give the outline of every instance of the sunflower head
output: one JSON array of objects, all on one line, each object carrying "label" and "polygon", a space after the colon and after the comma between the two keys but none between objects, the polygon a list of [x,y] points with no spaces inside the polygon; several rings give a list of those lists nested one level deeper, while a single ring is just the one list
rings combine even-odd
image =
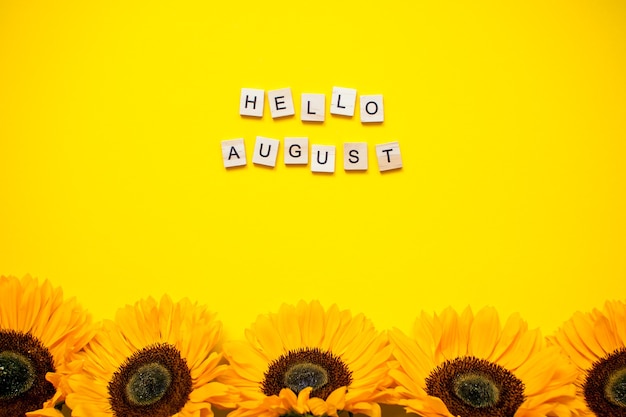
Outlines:
[{"label": "sunflower head", "polygon": [[531,415],[570,416],[571,411],[577,411],[574,386],[575,373],[572,367],[558,354],[558,350],[544,346],[543,339],[537,330],[528,330],[527,325],[516,315],[511,316],[502,327],[496,311],[492,308],[485,308],[474,314],[468,307],[460,314],[449,308],[440,315],[429,315],[424,313],[415,321],[413,337],[408,336],[396,328],[389,333],[397,362],[393,363],[390,374],[397,384],[393,403],[404,405],[408,411],[427,417],[443,416],[484,417],[517,417]]},{"label": "sunflower head", "polygon": [[493,362],[471,356],[465,356],[443,362],[429,374],[425,381],[427,394],[441,399],[453,415],[472,415],[472,414],[497,417],[502,416],[513,416],[525,399],[523,382],[507,369]]},{"label": "sunflower head", "polygon": [[201,412],[203,416],[213,416],[212,406],[232,407],[237,399],[232,390],[215,380],[226,368],[220,364],[222,355],[215,349],[221,335],[221,324],[205,307],[194,304],[186,299],[174,304],[169,297],[165,296],[158,302],[151,298],[119,310],[114,321],[107,321],[82,353],[84,364],[82,371],[73,375],[69,381],[72,392],[68,395],[67,402],[74,416],[104,417],[108,416],[138,417],[142,416],[165,417],[194,412]]},{"label": "sunflower head", "polygon": [[74,299],[64,300],[61,288],[55,288],[47,281],[40,282],[28,276],[21,279],[2,276],[0,280],[0,415],[15,417],[23,416],[27,413],[31,416],[62,414],[54,408],[63,401],[68,391],[67,386],[70,370],[76,367],[77,352],[93,337],[94,330],[90,316],[78,305]]},{"label": "sunflower head", "polygon": [[318,301],[309,303],[302,301],[296,305],[283,305],[277,313],[259,316],[254,324],[246,332],[246,341],[232,341],[224,345],[224,353],[230,363],[230,368],[220,380],[237,389],[243,400],[229,417],[248,416],[274,417],[295,415],[334,416],[341,410],[373,416],[380,416],[379,404],[391,382],[388,373],[387,361],[390,356],[390,348],[385,335],[376,331],[371,322],[361,314],[354,316],[347,310],[340,310],[335,304],[326,311]]},{"label": "sunflower head", "polygon": [[164,343],[148,346],[135,352],[122,363],[114,373],[108,384],[109,399],[114,415],[121,416],[133,416],[150,415],[167,417],[175,414],[184,408],[193,389],[192,377],[186,361],[175,346]]},{"label": "sunflower head", "polygon": [[607,301],[601,310],[595,309],[590,313],[577,312],[553,335],[548,339],[552,343],[558,345],[577,368],[577,393],[581,402],[584,403],[584,415],[603,417],[626,416],[626,303],[618,301]]}]

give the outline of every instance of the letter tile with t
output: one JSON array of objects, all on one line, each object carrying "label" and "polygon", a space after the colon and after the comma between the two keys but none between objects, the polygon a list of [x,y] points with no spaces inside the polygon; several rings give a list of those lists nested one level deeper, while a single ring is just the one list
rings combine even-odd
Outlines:
[{"label": "letter tile with t", "polygon": [[375,149],[379,167],[380,172],[396,169],[402,168],[402,159],[400,151],[399,143],[397,141],[388,143],[376,145]]}]

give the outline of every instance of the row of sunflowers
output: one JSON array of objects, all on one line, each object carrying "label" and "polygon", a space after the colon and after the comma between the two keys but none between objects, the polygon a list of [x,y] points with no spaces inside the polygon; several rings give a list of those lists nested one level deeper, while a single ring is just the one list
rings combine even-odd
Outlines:
[{"label": "row of sunflowers", "polygon": [[260,315],[240,340],[222,340],[222,326],[212,311],[187,299],[175,302],[165,295],[159,300],[149,298],[119,309],[114,319],[95,324],[75,299],[63,299],[62,289],[29,277],[0,277],[0,417],[61,416],[61,409],[79,417],[192,417],[212,417],[215,408],[227,410],[228,417],[335,416],[344,413],[381,417],[381,404],[395,404],[424,417],[446,416],[483,417],[594,416],[607,417],[626,416],[626,303],[613,301],[589,313],[576,313],[556,333],[544,338],[538,329],[530,329],[517,313],[501,322],[496,310],[488,307],[475,312],[468,308],[460,312],[447,308],[439,314],[420,313],[409,336],[398,329],[378,332],[368,318],[333,305],[326,309],[317,301],[281,306],[277,313]]}]

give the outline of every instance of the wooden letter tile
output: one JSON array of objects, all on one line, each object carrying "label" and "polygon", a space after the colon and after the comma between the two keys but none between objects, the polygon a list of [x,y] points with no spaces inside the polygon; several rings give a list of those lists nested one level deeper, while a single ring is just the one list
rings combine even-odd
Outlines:
[{"label": "wooden letter tile", "polygon": [[261,117],[263,116],[264,104],[264,90],[257,89],[241,88],[240,109],[240,115],[248,116]]},{"label": "wooden letter tile", "polygon": [[245,150],[244,139],[240,138],[241,139],[223,140],[221,143],[222,154],[224,166],[226,168],[246,165],[246,157]]},{"label": "wooden letter tile", "polygon": [[344,143],[344,168],[346,171],[351,170],[368,170],[368,156],[367,143],[357,142],[359,143]]},{"label": "wooden letter tile", "polygon": [[295,113],[292,96],[291,89],[289,88],[282,88],[284,89],[272,90],[268,91],[268,100],[272,118],[276,118],[294,115]]},{"label": "wooden letter tile", "polygon": [[325,94],[314,94],[302,93],[301,96],[301,120],[306,121],[323,122],[325,119]]},{"label": "wooden letter tile", "polygon": [[380,172],[385,171],[402,168],[402,161],[399,144],[398,142],[392,142],[383,144],[376,145],[376,153]]},{"label": "wooden letter tile", "polygon": [[278,151],[280,141],[279,140],[257,136],[256,139],[253,157],[252,159],[253,163],[266,166],[275,167]]},{"label": "wooden letter tile", "polygon": [[335,146],[331,145],[317,145],[313,144],[311,152],[311,172],[318,172],[333,173],[335,169]]},{"label": "wooden letter tile", "polygon": [[353,116],[354,114],[357,91],[354,89],[338,87],[333,87],[331,100],[330,113],[332,114],[348,116]]},{"label": "wooden letter tile", "polygon": [[291,164],[301,164],[305,165],[308,164],[308,138],[304,137],[285,137],[284,142],[284,162],[286,165]]},{"label": "wooden letter tile", "polygon": [[384,120],[383,95],[363,95],[359,97],[360,101],[360,117],[362,123],[372,123],[383,122]]}]

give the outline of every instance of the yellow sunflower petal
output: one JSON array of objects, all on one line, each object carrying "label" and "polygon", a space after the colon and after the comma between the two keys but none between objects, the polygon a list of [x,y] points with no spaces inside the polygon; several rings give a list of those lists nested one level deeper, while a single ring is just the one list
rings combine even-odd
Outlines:
[{"label": "yellow sunflower petal", "polygon": [[390,340],[395,348],[394,356],[396,357],[406,373],[412,378],[416,380],[426,377],[431,370],[434,359],[427,349],[434,350],[432,344],[425,346],[418,344],[412,339],[396,328],[391,330],[389,333]]},{"label": "yellow sunflower petal", "polygon": [[297,306],[297,317],[300,317],[301,334],[302,338],[302,344],[308,346],[319,346],[324,336],[325,327],[324,318],[324,313],[323,308],[318,301],[313,301],[309,306],[305,301],[300,301]]},{"label": "yellow sunflower petal", "polygon": [[586,369],[591,366],[592,361],[588,358],[580,353],[576,347],[577,345],[576,340],[574,341],[570,340],[566,333],[563,329],[548,339],[553,343],[561,347],[565,355],[569,357],[572,362],[580,369]]},{"label": "yellow sunflower petal", "polygon": [[538,329],[529,330],[525,327],[524,330],[520,330],[520,334],[512,348],[508,350],[501,356],[497,362],[506,368],[512,370],[517,369],[533,355],[542,348],[544,339]]},{"label": "yellow sunflower petal", "polygon": [[[216,382],[211,382],[200,385],[190,394],[190,400],[195,403],[203,403],[209,402],[226,408],[235,408],[236,404],[240,399],[240,398],[234,390],[228,386],[224,384]],[[206,409],[204,403],[201,408]]]},{"label": "yellow sunflower petal", "polygon": [[601,350],[600,356],[603,356],[612,352],[620,347],[618,336],[609,319],[605,316],[601,316],[596,320],[593,331],[596,340],[598,345]]},{"label": "yellow sunflower petal", "polygon": [[332,305],[327,311],[325,315],[325,327],[324,336],[319,347],[325,350],[329,350],[335,341],[333,340],[340,331],[340,327],[343,321],[343,313],[339,309],[337,305]]},{"label": "yellow sunflower petal", "polygon": [[501,360],[504,354],[510,354],[519,340],[521,333],[527,331],[527,326],[518,313],[515,313],[508,317],[500,333],[500,337],[496,346],[492,354],[492,360],[497,362]]},{"label": "yellow sunflower petal", "polygon": [[252,381],[258,384],[263,379],[263,375],[268,365],[267,361],[261,353],[245,343],[237,341],[233,341],[224,344],[224,353],[229,361],[234,371],[241,375],[245,379]]},{"label": "yellow sunflower petal", "polygon": [[326,400],[326,403],[335,410],[343,410],[346,406],[347,399],[346,398],[346,391],[345,387],[340,387],[331,393]]},{"label": "yellow sunflower petal", "polygon": [[381,333],[381,335],[369,334],[370,340],[367,341],[367,345],[357,352],[360,354],[354,356],[350,355],[341,356],[351,363],[351,369],[354,375],[358,377],[361,373],[370,374],[372,368],[386,369],[380,365],[391,355],[391,347],[389,347],[387,337]]},{"label": "yellow sunflower petal", "polygon": [[309,409],[313,415],[324,416],[337,416],[337,409],[331,408],[327,402],[319,398],[314,398],[309,399]]},{"label": "yellow sunflower petal", "polygon": [[577,312],[572,319],[573,329],[583,342],[590,357],[601,357],[606,353],[595,337],[594,331],[596,326],[587,320],[581,312]]},{"label": "yellow sunflower petal", "polygon": [[468,354],[474,356],[482,358],[490,358],[499,338],[500,328],[500,324],[498,314],[494,308],[484,308],[477,312],[472,322],[469,334],[468,347]]},{"label": "yellow sunflower petal", "polygon": [[410,392],[419,392],[424,395],[423,389],[420,385],[416,383],[415,379],[410,377],[404,370],[397,369],[393,369],[389,371],[390,375],[398,385],[395,390],[401,393],[400,397],[409,398]]},{"label": "yellow sunflower petal", "polygon": [[26,415],[28,417],[62,417],[63,415],[62,413],[54,408],[46,408],[48,409],[44,409],[33,412],[27,412]]},{"label": "yellow sunflower petal", "polygon": [[360,402],[354,404],[352,408],[353,413],[363,414],[372,417],[381,417],[381,409],[379,404],[377,403],[364,402]]},{"label": "yellow sunflower petal", "polygon": [[406,410],[412,413],[416,413],[421,416],[444,417],[455,417],[448,410],[444,403],[437,397],[426,396],[425,399],[416,400],[416,399],[401,400],[400,405],[404,405]]},{"label": "yellow sunflower petal", "polygon": [[602,316],[606,317],[612,325],[612,333],[615,334],[617,342],[615,348],[620,347],[624,345],[624,341],[626,341],[626,326],[622,323],[626,323],[626,306],[624,302],[612,301],[606,301],[604,308],[604,312]]},{"label": "yellow sunflower petal", "polygon": [[284,352],[282,341],[270,318],[266,316],[260,316],[253,326],[254,332],[257,338],[257,342],[259,345],[259,349],[268,357],[277,357]]},{"label": "yellow sunflower petal", "polygon": [[282,347],[287,350],[294,349],[302,345],[302,338],[300,332],[300,328],[296,313],[295,307],[288,305],[282,305],[280,312],[276,317],[275,325],[282,342]]},{"label": "yellow sunflower petal", "polygon": [[471,324],[474,318],[472,311],[468,306],[460,315],[452,308],[445,309],[439,317],[435,316],[434,321],[434,331],[442,336],[434,336],[439,339],[435,353],[437,360],[444,360],[466,355],[468,354]]}]

